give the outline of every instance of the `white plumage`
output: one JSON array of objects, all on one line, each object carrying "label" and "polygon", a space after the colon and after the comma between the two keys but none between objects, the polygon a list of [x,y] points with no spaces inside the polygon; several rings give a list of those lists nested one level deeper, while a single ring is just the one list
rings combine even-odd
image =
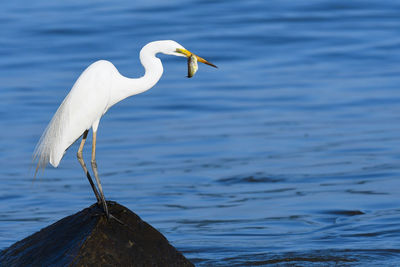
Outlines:
[{"label": "white plumage", "polygon": [[107,61],[101,60],[90,65],[80,76],[69,93],[63,101],[50,122],[42,136],[36,149],[35,154],[38,159],[38,163],[40,167],[45,167],[49,161],[52,166],[57,167],[66,151],[85,131],[93,127],[93,131],[97,131],[98,124],[102,116],[109,108],[109,103],[113,80],[121,76],[113,64]]}]

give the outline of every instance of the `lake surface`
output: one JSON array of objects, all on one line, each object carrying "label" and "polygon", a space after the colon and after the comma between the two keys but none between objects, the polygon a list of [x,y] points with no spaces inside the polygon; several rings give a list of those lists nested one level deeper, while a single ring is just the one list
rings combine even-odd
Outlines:
[{"label": "lake surface", "polygon": [[[101,121],[97,139],[97,160],[106,198],[125,205],[162,232],[185,256],[199,266],[248,266],[258,265],[339,266],[397,265],[400,260],[400,5],[397,1],[167,1],[69,1],[9,1],[1,4],[0,19],[0,250],[63,217],[74,213],[94,203],[95,198],[76,158],[77,144],[71,147],[56,170],[50,166],[33,180],[32,153],[45,127],[81,72],[94,61],[104,59],[112,61],[122,74],[131,77],[141,76],[144,72],[137,57],[141,47],[152,40],[174,39],[188,49],[218,65],[219,70],[202,65],[194,78],[186,79],[186,60],[163,55],[164,74],[159,83],[150,91],[125,100],[111,109]],[[84,156],[89,160],[91,141],[88,142]]]}]

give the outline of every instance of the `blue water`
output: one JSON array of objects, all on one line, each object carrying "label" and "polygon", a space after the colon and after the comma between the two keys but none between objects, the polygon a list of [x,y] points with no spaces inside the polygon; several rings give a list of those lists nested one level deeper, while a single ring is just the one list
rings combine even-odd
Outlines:
[{"label": "blue water", "polygon": [[[98,134],[97,160],[106,197],[125,205],[162,232],[183,254],[198,266],[289,265],[342,266],[397,265],[400,259],[400,15],[400,4],[395,1],[167,1],[7,1],[1,4],[0,15],[0,250],[42,228],[93,203],[95,198],[76,158],[77,144],[69,149],[58,169],[48,168],[33,181],[31,156],[38,139],[57,108],[81,72],[97,59],[110,59],[125,76],[136,77],[144,73],[138,59],[140,48],[151,40],[174,39],[190,50],[218,65],[218,70],[202,65],[194,78],[186,79],[186,61],[182,58],[162,56],[165,71],[162,80],[151,90],[121,102],[110,110],[102,120]],[[89,161],[90,141],[84,157]]]}]

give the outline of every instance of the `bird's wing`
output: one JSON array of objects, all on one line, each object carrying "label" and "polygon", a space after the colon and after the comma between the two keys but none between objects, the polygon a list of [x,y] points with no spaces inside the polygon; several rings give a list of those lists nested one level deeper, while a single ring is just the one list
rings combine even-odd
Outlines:
[{"label": "bird's wing", "polygon": [[67,149],[82,135],[85,130],[90,129],[94,122],[99,121],[106,110],[109,99],[110,90],[112,81],[112,72],[107,66],[101,62],[96,62],[87,68],[80,76],[69,93],[65,98],[59,107],[48,125],[35,149],[34,156],[38,164],[38,168],[43,168],[49,163],[55,167],[57,167]]}]

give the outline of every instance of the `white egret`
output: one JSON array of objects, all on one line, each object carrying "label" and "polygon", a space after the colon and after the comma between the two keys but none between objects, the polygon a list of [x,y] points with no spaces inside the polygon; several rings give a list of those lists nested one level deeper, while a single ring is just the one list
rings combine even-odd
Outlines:
[{"label": "white egret", "polygon": [[[128,78],[121,75],[114,65],[110,61],[100,60],[90,65],[80,76],[57,110],[47,127],[35,149],[34,157],[37,161],[36,172],[40,167],[44,168],[49,162],[52,166],[57,167],[66,151],[72,144],[82,136],[82,140],[77,153],[77,158],[89,181],[98,203],[103,205],[104,212],[109,219],[109,214],[103,191],[98,174],[96,159],[96,135],[101,118],[112,106],[126,98],[146,91],[153,87],[161,77],[164,70],[160,59],[155,56],[159,53],[170,55],[188,57],[195,56],[198,61],[212,66],[216,66],[186,50],[183,46],[172,40],[150,42],[140,50],[140,60],[145,70],[144,76],[137,78]],[[91,164],[99,193],[93,182],[82,156],[82,152],[90,127],[93,131],[93,137],[91,159]]]}]

